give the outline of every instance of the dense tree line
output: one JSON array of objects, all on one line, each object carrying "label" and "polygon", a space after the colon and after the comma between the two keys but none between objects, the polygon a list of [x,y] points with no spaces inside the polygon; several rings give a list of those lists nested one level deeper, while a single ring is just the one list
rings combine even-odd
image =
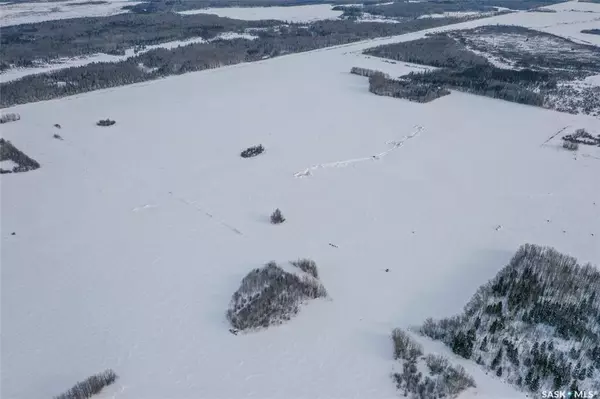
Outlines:
[{"label": "dense tree line", "polygon": [[429,83],[424,83],[411,79],[391,79],[380,73],[374,73],[369,78],[369,92],[379,95],[405,99],[415,102],[426,103],[434,100],[440,97],[450,94],[450,91],[438,85]]},{"label": "dense tree line", "polygon": [[395,35],[451,24],[461,20],[452,18],[414,20],[397,24],[365,23],[355,23],[348,21],[318,21],[307,26],[294,24],[276,29],[254,32],[260,37],[255,40],[236,39],[232,40],[215,40],[208,43],[199,43],[172,49],[155,49],[117,63],[95,63],[80,67],[69,68],[50,73],[28,76],[19,80],[0,84],[0,107],[50,99],[94,90],[151,80],[171,75],[207,69],[244,62],[249,62],[281,55],[350,43],[370,38]]},{"label": "dense tree line", "polygon": [[367,49],[363,52],[369,55],[413,63],[438,67],[446,67],[451,68],[475,66],[476,65],[489,65],[488,60],[483,56],[476,54],[469,50],[461,43],[446,34],[435,34],[422,39],[379,46]]},{"label": "dense tree line", "polygon": [[114,383],[118,377],[114,371],[109,369],[100,373],[93,375],[82,381],[77,383],[65,393],[55,396],[54,399],[87,399],[101,392],[103,388]]},{"label": "dense tree line", "polygon": [[581,33],[589,34],[600,35],[600,29],[585,29],[587,30],[582,30]]},{"label": "dense tree line", "polygon": [[350,73],[357,75],[366,77],[370,77],[376,75],[382,75],[386,78],[391,79],[391,77],[387,74],[385,74],[379,71],[365,68],[356,67],[352,67]]},{"label": "dense tree line", "polygon": [[408,79],[419,83],[452,88],[476,94],[518,103],[539,106],[545,106],[545,96],[533,90],[540,87],[539,82],[549,82],[541,80],[540,74],[530,70],[506,70],[489,65],[487,66],[476,66],[458,70],[452,69],[444,69],[421,73],[412,73],[408,75]]},{"label": "dense tree line", "polygon": [[242,32],[248,28],[272,27],[279,23],[275,21],[242,21],[205,14],[183,16],[171,13],[162,13],[150,15],[122,14],[105,17],[94,17],[57,20],[3,27],[0,39],[0,56],[2,68],[6,69],[12,65],[22,67],[32,66],[38,61],[48,61],[62,57],[69,57],[100,53],[123,55],[127,49],[137,46],[149,45],[198,37],[210,39],[224,32]]},{"label": "dense tree line", "polygon": [[[281,7],[320,4],[324,4],[323,0],[149,0],[139,4],[123,7],[137,13],[154,13],[175,11],[173,12],[215,7],[271,7],[276,6]],[[355,3],[355,0],[330,0],[325,4],[350,4]],[[375,4],[386,0],[366,0],[364,4]]]},{"label": "dense tree line", "polygon": [[574,258],[562,254],[553,249],[529,244],[520,248],[507,266],[502,269],[495,278],[480,288],[467,305],[461,315],[438,321],[428,319],[420,331],[431,338],[441,340],[460,356],[470,359],[525,390],[535,392],[541,389],[565,390],[600,390],[600,272],[591,265],[580,266]]}]

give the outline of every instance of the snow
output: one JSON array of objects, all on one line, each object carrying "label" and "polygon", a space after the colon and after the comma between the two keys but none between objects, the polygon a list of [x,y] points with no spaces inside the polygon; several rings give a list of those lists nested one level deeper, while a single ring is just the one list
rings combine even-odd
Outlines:
[{"label": "snow", "polygon": [[8,170],[12,170],[13,168],[18,166],[19,165],[11,160],[3,160],[5,161],[0,161],[0,169]]},{"label": "snow", "polygon": [[[0,82],[6,82],[19,79],[26,76],[56,71],[72,67],[82,66],[96,62],[119,62],[148,51],[160,48],[171,49],[192,44],[207,42],[202,38],[190,38],[190,39],[167,42],[159,44],[146,46],[143,50],[140,50],[136,53],[133,48],[126,50],[124,55],[112,55],[100,53],[88,56],[59,59],[52,63],[48,64],[41,64],[35,67],[21,68],[12,68],[0,73]],[[258,36],[245,33],[244,34],[233,32],[225,32],[220,34],[211,40],[227,40],[240,39],[255,40]]]},{"label": "snow", "polygon": [[319,4],[315,5],[295,6],[284,7],[282,6],[272,7],[238,7],[216,8],[211,8],[181,11],[180,14],[187,15],[202,13],[211,14],[215,14],[222,17],[245,20],[279,20],[297,23],[308,22],[327,19],[336,19],[344,12],[332,10],[331,4]]},{"label": "snow", "polygon": [[118,0],[105,0],[107,3],[97,4],[91,4],[79,5],[88,1],[86,0],[71,0],[69,1],[44,2],[10,3],[0,3],[0,27],[29,23],[33,23],[51,20],[68,19],[72,18],[108,16],[128,12],[127,10],[123,10],[124,6],[139,4],[142,1]]},{"label": "snow", "polygon": [[228,32],[220,34],[214,39],[223,40],[229,40],[240,39],[253,40],[258,39],[258,36],[245,33]]},{"label": "snow", "polygon": [[[21,114],[19,123],[2,125],[2,135],[43,166],[34,172],[2,175],[2,397],[26,399],[54,396],[85,377],[110,367],[121,377],[98,398],[362,398],[385,399],[397,397],[390,375],[394,364],[389,336],[392,328],[419,324],[428,316],[437,318],[457,313],[476,290],[503,267],[520,244],[527,242],[551,245],[584,261],[600,262],[600,189],[596,182],[600,158],[578,156],[542,144],[566,125],[600,132],[600,119],[567,114],[456,92],[425,105],[369,94],[367,78],[348,74],[362,48],[424,36],[421,32],[178,76],[6,109]],[[302,257],[314,258],[331,300],[310,302],[290,323],[255,334],[230,335],[224,315],[231,296],[248,271],[269,261],[284,262]],[[463,359],[479,384],[460,398],[516,399],[525,397]],[[518,13],[438,29],[455,29],[518,20]],[[263,155],[249,160],[238,157],[242,149],[261,143],[267,148]],[[283,225],[270,226],[267,216],[278,206],[288,219]],[[293,175],[314,166],[346,163],[341,167],[321,167],[301,179]],[[108,129],[95,126],[96,120],[108,117],[118,122]],[[53,139],[48,129],[60,122],[63,141]],[[391,150],[377,161],[349,162]],[[447,354],[447,348],[431,341],[425,348]],[[406,71],[411,69],[400,63],[390,65]]]},{"label": "snow", "polygon": [[368,13],[363,13],[360,18],[356,18],[356,22],[370,22],[389,23],[398,23],[399,21],[395,19],[378,16]]},{"label": "snow", "polygon": [[466,17],[485,16],[489,16],[494,14],[494,12],[490,12],[468,11],[461,11],[459,12],[447,12],[436,14],[427,14],[419,16],[418,19],[433,18],[445,18],[452,17],[459,18]]}]

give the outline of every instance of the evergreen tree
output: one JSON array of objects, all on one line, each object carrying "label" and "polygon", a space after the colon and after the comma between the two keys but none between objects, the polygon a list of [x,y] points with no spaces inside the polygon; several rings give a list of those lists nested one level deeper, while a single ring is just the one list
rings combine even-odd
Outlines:
[{"label": "evergreen tree", "polygon": [[531,391],[535,392],[539,390],[540,387],[540,383],[539,378],[537,375],[532,381],[531,386],[530,384]]},{"label": "evergreen tree", "polygon": [[493,359],[491,364],[491,368],[494,369],[499,365],[502,359],[503,354],[503,350],[504,349],[500,348],[497,354],[494,359]]},{"label": "evergreen tree", "polygon": [[578,388],[577,381],[575,380],[573,380],[571,384],[569,389],[571,393],[578,392],[579,390],[579,386]]},{"label": "evergreen tree", "polygon": [[487,346],[488,344],[487,336],[485,336],[480,346],[480,350],[485,352],[489,351],[488,350]]}]

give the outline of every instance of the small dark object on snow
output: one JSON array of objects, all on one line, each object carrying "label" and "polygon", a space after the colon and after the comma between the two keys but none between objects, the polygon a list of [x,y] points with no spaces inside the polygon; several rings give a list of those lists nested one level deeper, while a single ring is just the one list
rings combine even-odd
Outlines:
[{"label": "small dark object on snow", "polygon": [[279,224],[283,223],[286,219],[283,216],[279,208],[277,208],[272,214],[270,218],[271,223],[274,224]]},{"label": "small dark object on snow", "polygon": [[338,246],[334,244],[330,243],[329,244],[329,245],[335,248],[338,248]]},{"label": "small dark object on snow", "polygon": [[384,272],[389,272],[389,268],[384,270],[386,271]]},{"label": "small dark object on snow", "polygon": [[98,124],[96,125],[105,127],[114,125],[116,122],[116,121],[108,119],[104,119],[106,120],[101,120],[96,123]]},{"label": "small dark object on snow", "polygon": [[54,124],[54,127],[60,129],[61,129],[61,125],[59,124]]},{"label": "small dark object on snow", "polygon": [[59,140],[63,140],[63,138],[58,134],[54,134],[53,137],[54,138]]},{"label": "small dark object on snow", "polygon": [[233,334],[233,335],[237,335],[239,331],[238,329],[232,328],[228,330],[230,331],[229,332]]},{"label": "small dark object on snow", "polygon": [[12,232],[11,235],[14,236],[16,235],[16,232]]},{"label": "small dark object on snow", "polygon": [[240,156],[243,158],[247,158],[254,157],[264,152],[264,147],[261,145],[256,146],[250,147],[245,150],[241,152]]}]

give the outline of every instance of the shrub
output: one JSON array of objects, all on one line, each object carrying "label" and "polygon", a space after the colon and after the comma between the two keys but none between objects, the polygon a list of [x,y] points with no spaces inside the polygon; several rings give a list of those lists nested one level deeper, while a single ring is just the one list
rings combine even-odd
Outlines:
[{"label": "shrub", "polygon": [[458,365],[454,366],[451,366],[446,369],[443,375],[443,380],[450,396],[454,396],[466,389],[470,387],[475,387],[476,385],[474,379],[466,371],[462,366]]},{"label": "shrub", "polygon": [[271,223],[274,224],[279,224],[283,223],[286,220],[282,214],[279,208],[278,208],[271,214],[270,219]]},{"label": "shrub", "polygon": [[426,364],[430,366],[431,374],[423,376],[417,366],[417,359],[412,359],[403,361],[403,368],[402,372],[396,372],[392,376],[396,383],[397,388],[402,391],[405,397],[409,397],[413,399],[427,399],[454,398],[461,392],[470,387],[476,387],[475,382],[471,376],[467,374],[463,367],[450,365],[448,360],[442,356],[428,355],[426,359]]},{"label": "shrub", "polygon": [[227,313],[227,317],[234,329],[241,330],[263,328],[286,321],[299,312],[300,304],[307,300],[327,296],[327,292],[321,283],[317,279],[286,272],[274,262],[270,262],[262,268],[251,271],[242,281],[239,288],[233,295]]},{"label": "shrub", "polygon": [[6,123],[20,120],[20,115],[16,113],[7,113],[9,114],[4,114],[1,116],[0,117],[0,124],[2,124]]},{"label": "shrub", "polygon": [[118,377],[114,371],[109,369],[91,376],[84,380],[85,381],[78,382],[70,389],[66,392],[54,397],[54,399],[87,399],[100,392],[105,387],[110,385],[115,382]]},{"label": "shrub", "polygon": [[579,143],[570,141],[564,140],[563,141],[562,147],[567,150],[572,151],[577,151],[579,147]]},{"label": "shrub", "polygon": [[240,156],[243,158],[247,158],[254,157],[264,152],[264,147],[261,145],[256,146],[250,147],[245,150],[241,152]]},{"label": "shrub", "polygon": [[431,374],[434,375],[441,374],[445,369],[449,367],[449,363],[448,359],[442,356],[438,355],[433,355],[431,354],[426,356],[425,361],[427,366],[430,370]]},{"label": "shrub", "polygon": [[104,119],[106,120],[100,120],[97,122],[97,126],[107,127],[110,126],[114,125],[116,122],[116,121],[108,119]]},{"label": "shrub", "polygon": [[423,354],[423,350],[422,346],[413,340],[404,330],[396,328],[392,332],[392,339],[394,346],[394,359],[402,359],[406,360],[415,359]]},{"label": "shrub", "polygon": [[300,259],[296,261],[291,262],[292,265],[311,275],[316,278],[318,278],[318,272],[316,264],[313,260],[308,259],[304,258],[306,259]]}]

